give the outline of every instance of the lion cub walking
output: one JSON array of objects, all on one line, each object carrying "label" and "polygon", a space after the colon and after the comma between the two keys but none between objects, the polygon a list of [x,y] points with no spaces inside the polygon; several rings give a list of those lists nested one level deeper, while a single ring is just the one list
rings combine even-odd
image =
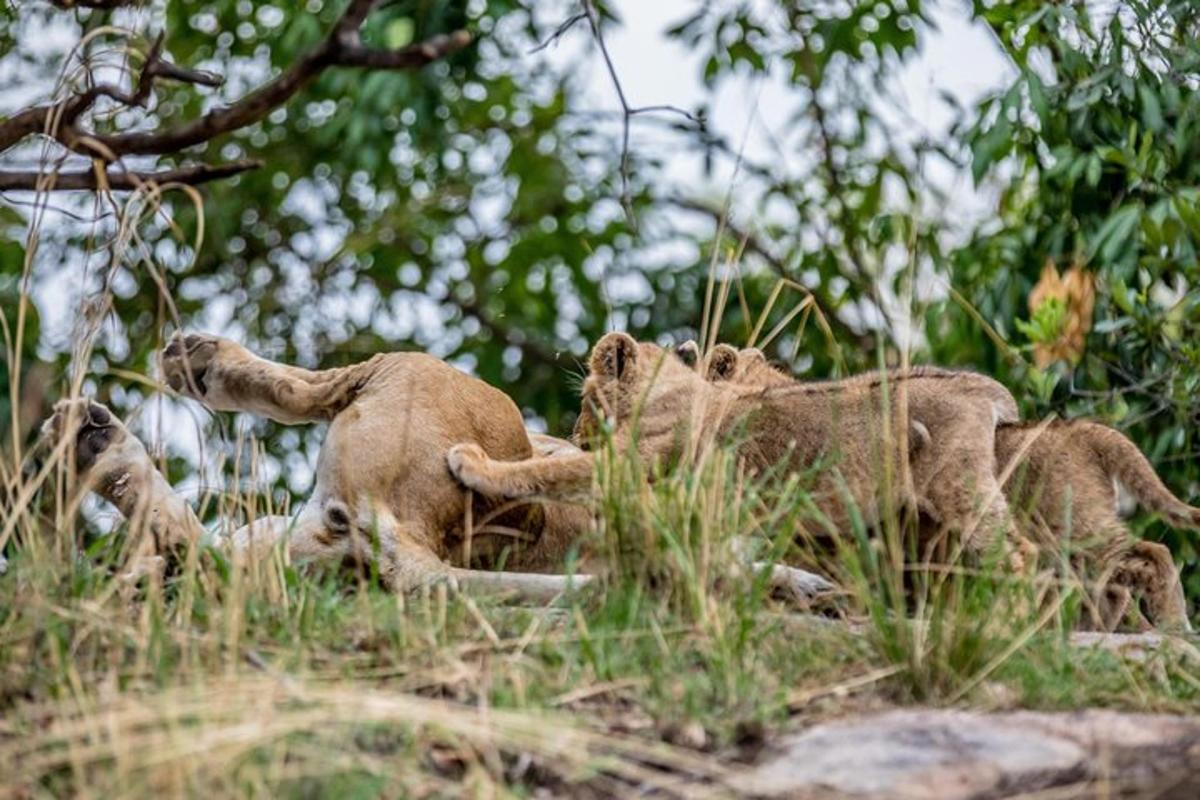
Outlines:
[{"label": "lion cub walking", "polygon": [[[1165,486],[1141,451],[1119,431],[1090,420],[1031,423],[1002,418],[995,432],[996,468],[1011,508],[1017,511],[1023,533],[1041,545],[1057,547],[1069,539],[1080,547],[1098,581],[1095,624],[1111,630],[1131,613],[1138,614],[1134,594],[1139,596],[1150,622],[1160,627],[1190,630],[1182,584],[1169,550],[1162,544],[1135,540],[1120,516],[1127,497],[1180,528],[1200,529],[1200,509],[1183,503]],[[804,385],[769,364],[763,353],[755,348],[738,349],[719,343],[709,355],[704,371],[708,380],[755,386]],[[936,452],[943,446],[916,414],[911,421],[914,458],[922,451]],[[682,359],[699,364],[699,353],[693,342],[679,347]],[[913,367],[912,374],[942,373],[937,368]]]}]

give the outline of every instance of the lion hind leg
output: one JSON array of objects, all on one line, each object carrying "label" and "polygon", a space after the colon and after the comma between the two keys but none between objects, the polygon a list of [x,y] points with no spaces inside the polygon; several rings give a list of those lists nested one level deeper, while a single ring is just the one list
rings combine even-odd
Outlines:
[{"label": "lion hind leg", "polygon": [[1126,587],[1139,597],[1149,621],[1157,628],[1167,630],[1192,631],[1187,612],[1187,606],[1178,569],[1167,546],[1155,542],[1137,541],[1114,568],[1113,582]]},{"label": "lion hind leg", "polygon": [[171,388],[203,403],[212,410],[250,412],[287,424],[330,420],[351,403],[376,371],[383,356],[378,355],[358,364],[346,367],[314,371],[270,361],[256,355],[235,342],[211,335],[175,333],[162,353],[164,377]]}]

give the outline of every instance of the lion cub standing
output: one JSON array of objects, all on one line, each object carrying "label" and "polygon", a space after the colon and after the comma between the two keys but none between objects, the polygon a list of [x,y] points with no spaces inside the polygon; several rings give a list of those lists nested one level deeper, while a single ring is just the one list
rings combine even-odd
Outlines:
[{"label": "lion cub standing", "polygon": [[[1181,582],[1169,550],[1163,544],[1134,540],[1120,516],[1127,498],[1160,515],[1174,526],[1200,530],[1200,510],[1181,501],[1163,484],[1141,451],[1122,433],[1090,420],[1032,423],[1001,419],[995,433],[996,464],[1010,507],[1019,511],[1023,531],[1040,544],[1058,545],[1069,539],[1080,545],[1108,600],[1097,603],[1100,627],[1112,629],[1131,612],[1136,612],[1133,594],[1139,594],[1148,619],[1160,627],[1190,630]],[[722,343],[711,351],[704,373],[709,380],[757,386],[804,385],[770,365],[762,352],[754,348],[736,349]],[[917,414],[912,421],[913,451],[941,448]],[[698,351],[693,342],[679,346],[680,358],[699,364]],[[913,367],[913,374],[945,371],[927,367]]]},{"label": "lion cub standing", "polygon": [[[966,380],[954,373],[930,373],[925,379],[903,376],[886,382],[874,376],[816,385],[749,386],[708,381],[673,353],[651,343],[639,343],[624,333],[604,336],[593,349],[575,436],[584,448],[594,439],[602,419],[612,427],[616,448],[650,463],[692,459],[717,441],[734,440],[739,456],[750,469],[761,472],[783,465],[796,472],[820,465],[811,492],[820,514],[807,525],[815,536],[835,536],[849,528],[855,512],[876,523],[887,508],[917,507],[929,513],[941,526],[960,535],[967,550],[977,555],[990,551],[999,536],[1004,543],[1015,541],[1015,529],[994,470],[994,433],[998,419],[1015,419],[1015,402],[1004,387],[979,375]],[[556,498],[588,496],[593,490],[594,457],[588,453],[505,462],[489,458],[478,446],[463,444],[449,450],[449,469],[467,486],[487,496]],[[911,457],[904,434],[918,418],[934,439],[944,444],[936,458]],[[900,393],[903,403],[891,402]]]}]

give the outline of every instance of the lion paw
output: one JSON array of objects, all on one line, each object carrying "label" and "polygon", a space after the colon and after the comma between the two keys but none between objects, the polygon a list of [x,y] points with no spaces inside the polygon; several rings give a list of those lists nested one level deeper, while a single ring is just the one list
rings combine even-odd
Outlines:
[{"label": "lion paw", "polygon": [[68,436],[74,437],[75,468],[80,474],[89,470],[103,454],[127,435],[124,424],[106,407],[87,398],[59,401],[55,406],[53,415],[43,424],[42,435],[53,444]]},{"label": "lion paw", "polygon": [[471,443],[453,445],[448,451],[446,458],[448,467],[452,475],[468,488],[485,493],[491,488],[486,475],[486,464],[489,459],[486,453],[479,445]]},{"label": "lion paw", "polygon": [[203,400],[208,393],[212,366],[222,340],[218,337],[204,334],[184,334],[176,331],[162,352],[163,375],[168,385],[175,391],[197,400]]}]

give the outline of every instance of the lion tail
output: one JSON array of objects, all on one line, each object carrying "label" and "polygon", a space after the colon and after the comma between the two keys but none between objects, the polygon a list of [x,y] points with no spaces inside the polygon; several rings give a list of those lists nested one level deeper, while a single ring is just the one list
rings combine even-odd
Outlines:
[{"label": "lion tail", "polygon": [[1145,509],[1160,515],[1174,527],[1200,530],[1200,508],[1189,505],[1173,494],[1161,480],[1146,457],[1130,439],[1118,431],[1097,423],[1088,423],[1089,439],[1105,471],[1114,480],[1119,492],[1122,488]]}]

